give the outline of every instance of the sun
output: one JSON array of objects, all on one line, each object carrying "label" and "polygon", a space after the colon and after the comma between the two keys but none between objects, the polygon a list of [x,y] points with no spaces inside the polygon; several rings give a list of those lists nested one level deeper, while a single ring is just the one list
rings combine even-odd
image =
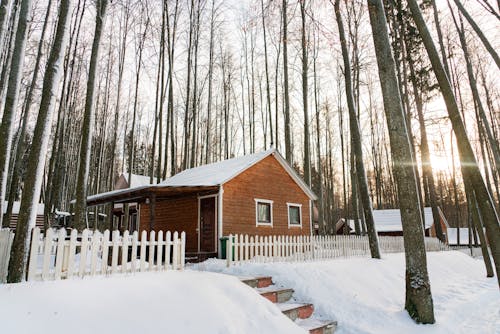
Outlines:
[{"label": "sun", "polygon": [[444,156],[438,155],[431,155],[430,159],[433,170],[440,171],[447,171],[451,170],[452,165],[452,161],[451,157]]}]

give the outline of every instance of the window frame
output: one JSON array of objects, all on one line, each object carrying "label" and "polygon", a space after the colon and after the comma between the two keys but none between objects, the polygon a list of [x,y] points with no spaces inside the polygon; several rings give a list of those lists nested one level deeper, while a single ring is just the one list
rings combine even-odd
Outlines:
[{"label": "window frame", "polygon": [[[273,227],[273,201],[271,200],[255,198],[254,200],[255,202],[255,216],[256,226],[268,226]],[[270,221],[269,223],[259,222],[258,215],[258,210],[259,204],[269,204],[270,208]]]},{"label": "window frame", "polygon": [[[298,203],[287,203],[287,208],[288,224],[288,228],[302,228],[303,224],[302,209],[302,204]],[[290,208],[292,207],[297,207],[299,210],[299,218],[300,224],[291,224],[290,219]]]}]

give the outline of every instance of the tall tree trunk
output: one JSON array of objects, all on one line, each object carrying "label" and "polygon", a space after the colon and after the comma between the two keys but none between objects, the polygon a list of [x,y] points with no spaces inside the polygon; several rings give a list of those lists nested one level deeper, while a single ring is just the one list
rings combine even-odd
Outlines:
[{"label": "tall tree trunk", "polygon": [[[335,0],[335,11],[338,27],[344,65],[344,71],[346,95],[349,113],[349,118],[352,148],[355,160],[355,167],[357,179],[357,186],[360,192],[360,196],[362,203],[364,215],[365,216],[371,254],[372,258],[376,258],[380,259],[380,252],[378,244],[378,238],[373,216],[371,199],[370,199],[366,172],[364,167],[362,147],[360,130],[355,108],[352,87],[352,83],[349,53],[347,46],[342,17],[340,11],[340,0]],[[356,201],[357,197],[351,200]],[[353,188],[357,187],[353,183]]]},{"label": "tall tree trunk", "polygon": [[405,308],[413,319],[422,323],[434,323],[433,302],[428,274],[421,214],[418,199],[416,180],[413,168],[409,162],[413,161],[406,125],[403,114],[402,102],[399,92],[394,60],[390,46],[383,4],[381,0],[367,0],[378,67],[379,77],[382,90],[385,111],[389,133],[394,173],[397,182],[398,196],[402,220],[406,265],[406,297]]},{"label": "tall tree trunk", "polygon": [[35,226],[37,210],[42,183],[47,150],[49,139],[55,100],[59,86],[60,76],[64,54],[70,15],[71,0],[62,0],[59,10],[59,17],[54,41],[46,67],[42,91],[42,96],[28,161],[25,183],[14,240],[12,247],[9,265],[8,282],[13,283],[22,281],[27,260],[31,229]]},{"label": "tall tree trunk", "polygon": [[308,50],[306,31],[306,17],[305,0],[299,0],[300,5],[301,17],[301,22],[302,58],[302,97],[303,101],[304,123],[304,161],[303,165],[304,171],[304,180],[310,187],[311,183],[310,138],[309,129],[308,97]]},{"label": "tall tree trunk", "polygon": [[78,167],[76,197],[74,223],[76,228],[80,231],[84,229],[87,225],[86,212],[87,189],[88,181],[90,157],[90,151],[92,142],[93,130],[92,126],[94,118],[94,107],[96,76],[98,65],[101,35],[104,27],[106,11],[108,0],[98,0],[96,3],[96,19],[94,36],[93,40],[87,84],[87,88],[84,113],[80,146],[80,154]]},{"label": "tall tree trunk", "polygon": [[5,33],[5,28],[7,20],[9,16],[10,15],[7,15],[10,4],[10,0],[1,0],[0,3],[0,59],[3,52],[3,41]]},{"label": "tall tree trunk", "polygon": [[411,57],[412,56],[408,53],[409,58],[410,78],[412,83],[420,130],[421,148],[422,171],[424,182],[424,184],[428,190],[429,197],[428,199],[431,207],[434,225],[435,227],[436,237],[444,243],[445,239],[440,222],[441,221],[439,211],[436,195],[436,192],[432,167],[430,157],[427,133],[423,113],[423,104],[420,92],[419,93],[416,75]]},{"label": "tall tree trunk", "polygon": [[464,126],[453,91],[451,85],[440,61],[439,57],[416,0],[408,0],[411,12],[421,36],[430,59],[443,96],[457,141],[464,179],[470,178],[486,229],[492,252],[493,258],[495,263],[498,282],[500,287],[500,280],[499,276],[500,268],[500,228],[498,216],[490,194],[487,189],[481,174]]},{"label": "tall tree trunk", "polygon": [[285,144],[285,153],[286,159],[288,163],[292,164],[293,155],[292,150],[291,136],[290,113],[289,89],[288,60],[288,41],[287,28],[288,24],[287,15],[287,0],[282,0],[282,12],[283,46],[283,73],[284,77],[283,81],[284,87],[284,122]]},{"label": "tall tree trunk", "polygon": [[1,225],[4,211],[3,207],[6,196],[6,191],[11,151],[13,135],[15,108],[16,110],[18,100],[23,68],[28,28],[28,19],[30,15],[32,3],[31,0],[22,0],[20,9],[18,22],[15,36],[15,40],[10,69],[7,92],[5,98],[5,103],[2,118],[2,122],[0,126],[0,138],[3,138],[0,142],[0,214],[0,225]]}]

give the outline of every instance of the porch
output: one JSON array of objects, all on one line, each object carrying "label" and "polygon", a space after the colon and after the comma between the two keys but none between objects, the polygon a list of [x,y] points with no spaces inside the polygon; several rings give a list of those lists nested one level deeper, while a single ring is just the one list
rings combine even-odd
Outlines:
[{"label": "porch", "polygon": [[174,230],[186,232],[186,260],[192,262],[198,262],[218,255],[218,237],[220,230],[221,222],[218,215],[220,202],[219,200],[220,192],[219,186],[169,186],[161,184],[122,189],[87,197],[87,206],[110,205],[112,214],[109,224],[109,230],[147,231],[161,231]]}]

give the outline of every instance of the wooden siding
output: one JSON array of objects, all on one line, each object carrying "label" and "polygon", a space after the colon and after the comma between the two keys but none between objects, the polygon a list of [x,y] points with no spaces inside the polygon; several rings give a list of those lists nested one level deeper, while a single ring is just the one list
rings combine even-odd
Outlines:
[{"label": "wooden siding", "polygon": [[[235,234],[264,235],[310,235],[310,206],[308,197],[278,162],[274,156],[269,156],[223,185],[223,235]],[[273,226],[256,226],[256,199],[272,200]],[[288,210],[287,203],[294,203],[301,204],[302,227],[288,227]]]},{"label": "wooden siding", "polygon": [[[196,229],[198,224],[198,199],[196,194],[185,197],[157,201],[155,208],[155,216],[154,231],[171,231],[186,232],[186,252],[198,252],[198,238]],[[144,230],[149,231],[150,213],[148,204],[140,204],[140,221],[139,230],[140,232]]]}]

